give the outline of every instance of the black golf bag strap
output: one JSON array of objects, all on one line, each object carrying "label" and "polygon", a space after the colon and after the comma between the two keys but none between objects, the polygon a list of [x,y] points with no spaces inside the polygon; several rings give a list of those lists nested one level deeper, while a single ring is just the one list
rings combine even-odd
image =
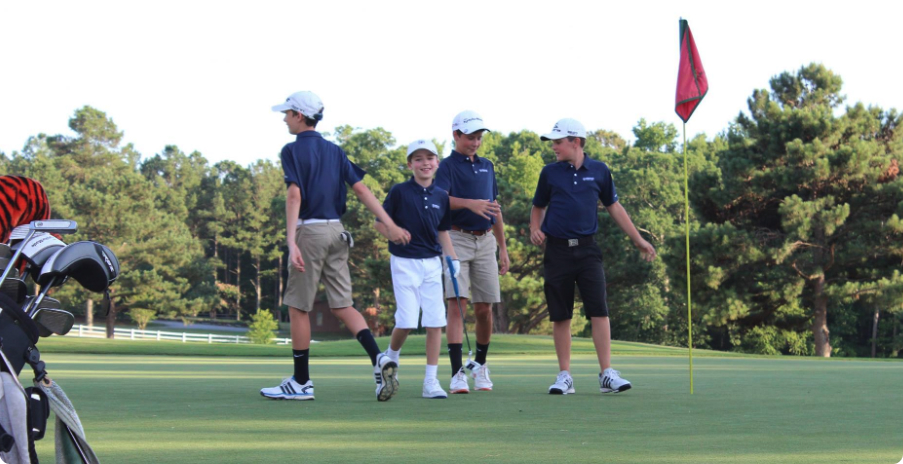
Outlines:
[{"label": "black golf bag strap", "polygon": [[0,425],[0,451],[7,453],[14,447],[15,442],[15,438],[11,435]]},{"label": "black golf bag strap", "polygon": [[50,411],[50,407],[48,399],[44,391],[39,388],[33,387],[26,388],[27,402],[27,425],[29,441],[28,447],[32,464],[38,464],[38,458],[35,449],[35,441],[42,439],[45,434]]}]

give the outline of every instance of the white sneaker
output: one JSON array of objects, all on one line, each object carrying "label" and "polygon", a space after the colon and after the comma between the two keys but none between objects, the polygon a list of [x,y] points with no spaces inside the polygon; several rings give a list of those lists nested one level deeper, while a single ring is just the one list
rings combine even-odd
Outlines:
[{"label": "white sneaker", "polygon": [[616,393],[623,392],[630,389],[632,386],[630,382],[620,377],[620,372],[608,367],[603,373],[599,374],[600,390],[603,393]]},{"label": "white sneaker", "polygon": [[423,384],[422,395],[424,398],[439,399],[443,399],[447,398],[447,393],[441,388],[440,384],[437,379],[434,378],[430,379],[425,379]]},{"label": "white sneaker", "polygon": [[273,399],[306,400],[314,400],[314,386],[310,379],[303,385],[296,382],[293,376],[283,380],[281,384],[275,387],[269,388],[262,388],[259,393],[265,397]]},{"label": "white sneaker", "polygon": [[465,394],[469,393],[469,389],[467,377],[463,367],[452,377],[450,384],[450,393],[455,394]]},{"label": "white sneaker", "polygon": [[573,386],[573,379],[567,372],[563,371],[558,374],[556,381],[553,385],[549,387],[549,394],[558,394],[563,395],[570,394],[574,394],[575,390]]},{"label": "white sneaker", "polygon": [[377,357],[377,362],[374,368],[374,376],[376,383],[376,394],[378,401],[387,401],[393,397],[398,388],[398,382],[395,376],[397,372],[397,364],[385,354],[381,353]]},{"label": "white sneaker", "polygon": [[481,365],[475,361],[468,365],[471,370],[471,376],[474,378],[475,390],[480,391],[492,391],[493,384],[489,377],[490,371],[487,364]]}]

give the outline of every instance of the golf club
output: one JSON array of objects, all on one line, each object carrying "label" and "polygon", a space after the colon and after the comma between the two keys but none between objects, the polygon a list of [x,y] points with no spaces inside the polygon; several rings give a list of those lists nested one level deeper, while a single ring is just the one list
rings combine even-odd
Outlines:
[{"label": "golf club", "polygon": [[47,308],[39,307],[34,318],[35,324],[37,325],[40,337],[47,337],[54,334],[62,336],[67,334],[73,327],[75,320],[73,314],[65,310],[54,308]]},{"label": "golf club", "polygon": [[0,286],[4,282],[17,262],[25,247],[34,235],[39,232],[62,234],[71,234],[77,232],[77,225],[75,221],[69,220],[51,220],[32,221],[27,226],[20,226],[13,230],[10,236],[10,244],[15,239],[22,237],[25,245],[19,247],[15,252],[0,277]]},{"label": "golf club", "polygon": [[450,256],[446,256],[449,272],[453,285],[456,301],[462,320],[462,326],[465,337],[467,341],[468,353],[467,364],[471,364],[472,349],[469,341],[469,337],[466,328],[465,313],[461,306],[460,299],[459,289],[457,280],[454,274],[455,271],[452,258]]}]

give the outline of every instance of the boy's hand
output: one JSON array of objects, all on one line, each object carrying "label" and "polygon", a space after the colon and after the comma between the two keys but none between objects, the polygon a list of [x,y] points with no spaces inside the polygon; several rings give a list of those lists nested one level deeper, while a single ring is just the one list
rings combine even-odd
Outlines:
[{"label": "boy's hand", "polygon": [[300,250],[296,244],[290,242],[289,247],[289,254],[290,262],[293,267],[300,272],[305,272],[305,264]]},{"label": "boy's hand", "polygon": [[411,239],[410,233],[406,230],[400,227],[396,226],[391,226],[388,230],[389,236],[389,240],[396,244],[401,245],[405,245],[409,243]]},{"label": "boy's hand", "polygon": [[455,279],[459,278],[460,272],[460,261],[457,259],[452,259],[451,264],[452,264],[452,268],[450,271]]},{"label": "boy's hand", "polygon": [[499,253],[499,275],[503,275],[507,274],[510,266],[510,262],[507,250],[501,250]]},{"label": "boy's hand", "polygon": [[535,230],[531,230],[531,242],[535,245],[539,246],[543,244],[546,238],[545,234],[541,230],[537,229]]},{"label": "boy's hand", "polygon": [[644,260],[648,262],[652,262],[656,257],[656,252],[654,248],[650,243],[645,240],[641,240],[641,242],[635,244],[638,249],[639,249]]},{"label": "boy's hand", "polygon": [[469,200],[468,209],[484,218],[488,220],[500,215],[500,207],[497,202],[486,200]]}]

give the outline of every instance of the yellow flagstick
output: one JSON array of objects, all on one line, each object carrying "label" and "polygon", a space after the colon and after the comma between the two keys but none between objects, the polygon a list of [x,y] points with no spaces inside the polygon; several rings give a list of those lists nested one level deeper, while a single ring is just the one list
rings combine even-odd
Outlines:
[{"label": "yellow flagstick", "polygon": [[690,395],[694,393],[693,373],[692,334],[692,316],[690,274],[690,253],[689,224],[689,217],[690,213],[689,209],[688,190],[688,166],[686,136],[686,124],[684,121],[683,126],[683,142],[685,177],[685,217],[686,239],[687,275],[687,292],[688,314],[688,334],[689,364],[690,386]]}]

